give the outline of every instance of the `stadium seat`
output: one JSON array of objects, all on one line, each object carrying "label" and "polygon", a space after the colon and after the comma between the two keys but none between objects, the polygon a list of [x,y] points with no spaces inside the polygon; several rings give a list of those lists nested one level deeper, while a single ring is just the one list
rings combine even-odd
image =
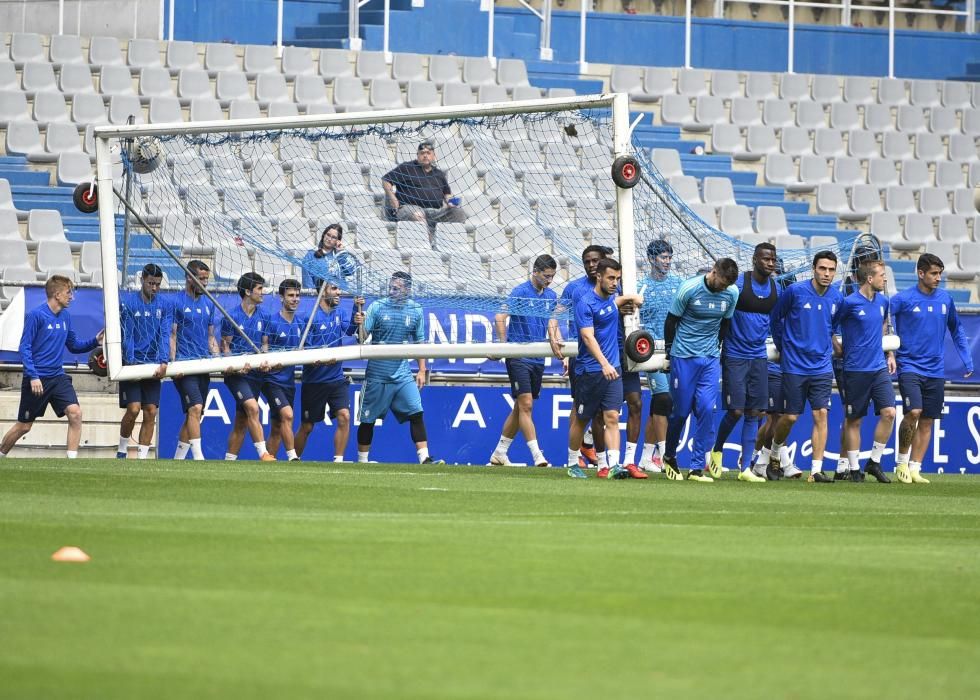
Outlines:
[{"label": "stadium seat", "polygon": [[505,102],[511,99],[505,87],[494,84],[484,84],[479,87],[477,94],[477,102],[482,103],[486,103]]},{"label": "stadium seat", "polygon": [[876,186],[865,184],[859,184],[851,187],[851,208],[856,216],[862,216],[862,218],[866,218],[872,214],[883,209],[880,192]]},{"label": "stadium seat", "polygon": [[496,70],[496,82],[501,85],[509,89],[529,85],[528,75],[524,61],[517,59],[505,59],[498,59]]},{"label": "stadium seat", "polygon": [[384,53],[375,51],[358,51],[355,63],[355,74],[367,85],[372,81],[376,79],[390,79],[390,74]]},{"label": "stadium seat", "polygon": [[932,217],[928,215],[919,213],[911,213],[906,215],[902,238],[891,241],[892,247],[898,250],[909,251],[914,251],[918,250],[930,241],[936,241]]},{"label": "stadium seat", "polygon": [[817,213],[834,215],[845,221],[862,221],[868,217],[868,213],[855,211],[848,200],[846,188],[842,185],[835,183],[825,183],[818,186],[816,200]]},{"label": "stadium seat", "polygon": [[683,95],[693,98],[709,95],[707,83],[708,77],[708,72],[700,69],[681,68],[677,74],[677,93]]},{"label": "stadium seat", "polygon": [[318,74],[323,78],[330,80],[343,77],[346,78],[354,77],[354,67],[351,63],[349,55],[347,51],[342,49],[324,49],[320,51],[318,67],[319,69]]},{"label": "stadium seat", "polygon": [[899,175],[894,162],[890,159],[872,158],[868,160],[868,174],[867,179],[869,183],[874,185],[881,189],[899,184]]},{"label": "stadium seat", "polygon": [[33,102],[33,119],[41,125],[49,125],[53,123],[68,123],[70,119],[67,105],[64,98],[60,92],[38,92],[35,96]]},{"label": "stadium seat", "polygon": [[912,159],[902,161],[901,167],[900,180],[900,184],[906,187],[919,188],[926,187],[931,185],[931,180],[928,166],[925,162]]},{"label": "stadium seat", "polygon": [[918,211],[915,201],[913,188],[901,186],[892,186],[885,189],[885,209],[890,212],[900,215],[910,214]]},{"label": "stadium seat", "polygon": [[190,109],[189,113],[191,121],[212,121],[224,119],[225,115],[219,102],[211,96],[205,97],[195,98],[190,101]]},{"label": "stadium seat", "polygon": [[855,158],[840,156],[834,161],[832,178],[833,182],[847,186],[862,184],[866,181],[861,162]]},{"label": "stadium seat", "polygon": [[31,119],[31,115],[26,96],[22,91],[18,90],[0,91],[0,127],[5,127],[12,122],[25,122]]},{"label": "stadium seat", "polygon": [[718,229],[718,219],[715,207],[710,204],[705,203],[697,204],[688,205],[689,210],[697,217],[711,228]]},{"label": "stadium seat", "polygon": [[50,37],[49,50],[49,59],[51,63],[59,69],[63,69],[67,65],[84,65],[87,63],[84,57],[79,36],[66,34],[55,34]]},{"label": "stadium seat", "polygon": [[[37,274],[32,266],[20,265],[4,266],[0,263],[0,279],[9,282],[33,282],[37,281]],[[0,288],[0,293],[5,301],[9,302],[24,288],[21,286],[5,285]]]},{"label": "stadium seat", "polygon": [[874,132],[868,131],[858,128],[848,132],[847,137],[847,155],[867,160],[879,157],[880,151],[878,143]]},{"label": "stadium seat", "polygon": [[707,176],[702,181],[702,197],[704,202],[715,207],[719,207],[736,204],[731,180],[726,177]]},{"label": "stadium seat", "polygon": [[907,135],[903,133],[893,132],[883,134],[882,147],[882,156],[893,160],[900,161],[912,158],[913,154],[912,148]]},{"label": "stadium seat", "polygon": [[290,80],[295,80],[300,76],[313,76],[316,72],[313,62],[312,53],[310,49],[305,47],[287,46],[282,49],[281,62],[282,73]]},{"label": "stadium seat", "polygon": [[[755,228],[756,232],[771,238],[777,239],[781,238],[785,239],[791,235],[788,228],[785,211],[782,207],[776,206],[758,206],[755,212]],[[777,244],[777,248],[784,247]]]},{"label": "stadium seat", "polygon": [[911,104],[920,107],[931,107],[940,105],[940,101],[937,83],[933,80],[915,79],[910,82],[910,92]]},{"label": "stadium seat", "polygon": [[804,155],[800,158],[799,167],[799,180],[800,184],[797,189],[790,189],[790,191],[807,192],[815,190],[817,186],[823,183],[828,183],[832,181],[830,169],[827,160],[821,156]]},{"label": "stadium seat", "polygon": [[751,235],[756,235],[753,225],[750,211],[747,207],[739,205],[720,206],[720,213],[719,217],[720,227],[723,232],[733,237],[739,237]]},{"label": "stadium seat", "polygon": [[714,153],[728,155],[741,160],[758,160],[761,156],[750,157],[746,149],[740,128],[733,124],[714,124],[711,129],[711,148]]},{"label": "stadium seat", "polygon": [[368,98],[360,79],[352,77],[340,77],[335,80],[333,86],[333,95],[334,105],[339,112],[353,111],[360,111],[369,109]]},{"label": "stadium seat", "polygon": [[846,150],[841,132],[835,129],[825,128],[819,128],[814,131],[814,137],[813,150],[816,155],[822,156],[830,158],[845,157]]},{"label": "stadium seat", "polygon": [[144,68],[140,70],[139,79],[139,95],[147,102],[153,97],[173,96],[174,92],[169,71],[163,68],[158,67],[156,68]]},{"label": "stadium seat", "polygon": [[82,243],[79,258],[79,271],[84,275],[92,275],[95,271],[102,271],[101,243],[96,241],[87,241]]},{"label": "stadium seat", "polygon": [[749,98],[740,97],[736,97],[731,100],[730,116],[732,124],[743,128],[762,124],[761,105],[757,100]]},{"label": "stadium seat", "polygon": [[764,124],[775,129],[792,126],[794,125],[794,118],[791,104],[788,101],[779,99],[768,99],[763,104],[762,120]]},{"label": "stadium seat", "polygon": [[967,221],[966,217],[947,213],[938,217],[939,224],[938,229],[938,240],[951,244],[960,244],[971,240],[970,234],[967,227]]},{"label": "stadium seat", "polygon": [[43,157],[45,152],[37,124],[33,121],[9,121],[6,126],[5,141],[6,155],[25,156],[30,160]]},{"label": "stadium seat", "polygon": [[10,58],[18,68],[22,68],[26,63],[37,62],[46,62],[48,58],[45,53],[41,36],[35,33],[13,33],[10,38],[10,45],[9,52]]},{"label": "stadium seat", "polygon": [[32,209],[28,215],[27,240],[33,242],[49,241],[62,242],[67,245],[61,214],[58,210]]},{"label": "stadium seat", "polygon": [[883,243],[890,243],[902,236],[902,229],[899,214],[889,211],[883,211],[879,212],[874,212],[871,217],[869,231]]},{"label": "stadium seat", "polygon": [[20,81],[17,72],[13,63],[0,60],[0,90],[6,91],[11,90],[20,90]]},{"label": "stadium seat", "polygon": [[675,93],[674,73],[672,69],[661,67],[648,67],[644,69],[643,78],[643,89],[642,96],[635,98],[640,102],[662,99],[664,95]]},{"label": "stadium seat", "polygon": [[980,134],[976,135],[958,134],[952,134],[949,136],[948,149],[949,160],[960,163],[976,162],[977,158],[977,152],[976,139],[980,138]]},{"label": "stadium seat", "polygon": [[670,186],[674,193],[683,201],[688,204],[702,203],[701,195],[696,178],[690,176],[676,175],[668,179]]},{"label": "stadium seat", "polygon": [[951,190],[965,187],[966,183],[963,168],[960,163],[944,161],[936,162],[935,177],[935,186]]},{"label": "stadium seat", "polygon": [[891,106],[877,104],[865,105],[864,114],[864,128],[869,131],[876,133],[885,133],[896,130],[892,119]]},{"label": "stadium seat", "polygon": [[229,43],[209,43],[205,45],[204,64],[204,68],[213,78],[223,72],[239,72],[241,69],[235,46]]},{"label": "stadium seat", "polygon": [[126,55],[127,64],[133,72],[138,72],[145,68],[163,68],[160,51],[160,45],[158,41],[154,39],[129,39]]},{"label": "stadium seat", "polygon": [[446,106],[475,104],[476,99],[471,87],[468,84],[460,83],[449,83],[443,86],[443,105]]},{"label": "stadium seat", "polygon": [[28,216],[28,211],[18,209],[13,200],[10,182],[4,178],[0,178],[0,216],[4,216],[8,213],[12,213],[18,220],[26,221]]},{"label": "stadium seat", "polygon": [[804,74],[798,74],[784,73],[779,75],[779,88],[778,92],[780,99],[796,102],[809,99],[809,77]]},{"label": "stadium seat", "polygon": [[397,53],[393,55],[392,70],[392,77],[399,82],[400,86],[406,88],[412,81],[423,81],[427,80],[425,68],[422,55],[410,53]]},{"label": "stadium seat", "polygon": [[710,74],[709,83],[710,85],[709,94],[715,97],[731,100],[742,95],[742,90],[739,73],[735,71],[725,70],[713,70]]},{"label": "stadium seat", "polygon": [[[10,268],[19,268],[30,267],[30,261],[28,255],[28,245],[26,241],[5,237],[0,248],[0,270],[5,271]],[[14,224],[16,227],[16,220]]]},{"label": "stadium seat", "polygon": [[839,102],[831,105],[829,119],[829,126],[840,131],[849,131],[861,128],[861,120],[857,106],[855,104],[846,102]]},{"label": "stadium seat", "polygon": [[[980,242],[968,242],[960,244],[958,258],[959,267],[965,271],[972,271],[975,276],[980,275]],[[5,275],[6,277],[6,270],[4,270]]]},{"label": "stadium seat", "polygon": [[91,38],[89,46],[89,62],[97,71],[100,67],[104,71],[106,67],[115,66],[126,66],[122,54],[118,40],[114,37],[102,36],[95,36]]},{"label": "stadium seat", "polygon": [[188,106],[194,100],[204,98],[214,98],[214,93],[211,86],[211,81],[208,75],[205,71],[198,69],[183,69],[179,71],[177,87],[177,95],[180,99],[183,105]]},{"label": "stadium seat", "polygon": [[332,190],[322,189],[305,189],[302,194],[304,216],[311,219],[318,219],[322,221],[339,221],[342,217],[341,206]]},{"label": "stadium seat", "polygon": [[428,71],[428,79],[437,84],[440,89],[443,89],[446,85],[460,82],[460,77],[459,64],[455,56],[441,55],[435,55],[430,57]]},{"label": "stadium seat", "polygon": [[760,100],[768,100],[776,97],[776,91],[774,87],[774,78],[773,74],[766,72],[748,72],[745,78],[745,97]]},{"label": "stadium seat", "polygon": [[615,65],[612,70],[610,78],[610,88],[612,92],[620,92],[628,94],[632,100],[639,102],[656,102],[660,96],[647,95],[643,86],[643,69],[635,66],[627,66]]},{"label": "stadium seat", "polygon": [[928,128],[931,133],[942,135],[952,134],[958,130],[958,126],[956,109],[949,107],[934,107],[929,110],[928,117]]},{"label": "stadium seat", "polygon": [[75,96],[72,101],[71,121],[77,126],[99,125],[108,123],[108,117],[104,102],[101,96],[93,93],[89,94],[80,94]]},{"label": "stadium seat", "polygon": [[[965,188],[961,188],[953,191],[952,213],[962,216],[975,216],[977,213],[973,191]],[[977,238],[980,231],[974,230],[974,237]]]},{"label": "stadium seat", "polygon": [[869,105],[874,102],[873,89],[873,79],[861,76],[848,76],[844,78],[843,101],[857,105]]},{"label": "stadium seat", "polygon": [[540,99],[542,96],[542,89],[534,86],[526,85],[524,86],[514,86],[512,95],[514,100],[523,100]]},{"label": "stadium seat", "polygon": [[[946,193],[946,190],[942,190],[936,187],[923,187],[919,192],[919,211],[925,214],[929,214],[933,216],[940,216],[944,214],[949,214],[949,197]],[[942,236],[942,226],[940,223],[940,239]]]},{"label": "stadium seat", "polygon": [[434,247],[443,252],[449,252],[455,254],[463,254],[472,252],[472,245],[470,241],[470,237],[465,224],[459,223],[437,223],[434,235]]},{"label": "stadium seat", "polygon": [[217,74],[215,96],[221,102],[223,107],[229,107],[232,101],[239,100],[246,100],[251,99],[251,95],[248,80],[243,72],[235,71],[225,71]]},{"label": "stadium seat", "polygon": [[426,222],[412,221],[398,221],[396,227],[396,246],[404,252],[414,251],[418,249],[431,250],[432,243],[428,224]]},{"label": "stadium seat", "polygon": [[958,81],[943,81],[941,89],[941,104],[945,107],[955,109],[964,109],[971,107],[970,90],[970,83]]},{"label": "stadium seat", "polygon": [[39,91],[53,91],[57,90],[57,84],[52,65],[46,62],[42,63],[33,62],[25,64],[21,70],[22,86],[23,91],[31,98]]},{"label": "stadium seat", "polygon": [[814,75],[811,82],[811,97],[814,102],[826,105],[830,105],[841,101],[842,99],[840,79],[834,75]]},{"label": "stadium seat", "polygon": [[672,149],[654,148],[651,153],[653,163],[664,178],[669,178],[678,175],[684,175],[679,154],[677,150]]},{"label": "stadium seat", "polygon": [[49,124],[45,132],[45,148],[47,152],[56,156],[63,153],[68,153],[83,154],[83,149],[81,139],[75,125],[67,123],[55,123]]},{"label": "stadium seat", "polygon": [[916,134],[927,131],[927,128],[924,111],[918,106],[908,105],[902,105],[898,107],[896,126],[898,131],[910,134]]},{"label": "stadium seat", "polygon": [[99,80],[100,91],[105,97],[120,96],[132,96],[136,94],[133,85],[133,79],[128,67],[121,65],[110,65],[103,67]]},{"label": "stadium seat", "polygon": [[496,77],[493,68],[488,57],[465,57],[463,60],[463,82],[476,87],[488,84],[496,84]]},{"label": "stadium seat", "polygon": [[877,103],[881,105],[896,106],[908,103],[906,91],[906,85],[904,80],[891,78],[883,78],[878,80],[877,89]]},{"label": "stadium seat", "polygon": [[797,157],[812,154],[811,140],[810,133],[806,129],[792,126],[788,126],[781,129],[780,134],[780,141],[779,148],[782,153]]},{"label": "stadium seat", "polygon": [[699,131],[705,130],[704,125],[698,123],[695,119],[689,97],[684,95],[664,95],[661,101],[661,121],[666,125],[676,125],[686,130]]},{"label": "stadium seat", "polygon": [[802,101],[797,104],[796,115],[796,125],[805,128],[813,130],[823,128],[827,126],[827,117],[822,104],[816,102],[806,101]]},{"label": "stadium seat", "polygon": [[245,46],[242,68],[250,80],[255,79],[261,75],[279,74],[277,51],[275,46],[252,45]]},{"label": "stadium seat", "polygon": [[141,124],[145,122],[142,109],[139,98],[134,95],[115,95],[110,99],[108,115],[110,124],[128,124],[131,116],[136,124]]},{"label": "stadium seat", "polygon": [[294,100],[300,107],[309,113],[312,106],[324,106],[328,105],[332,106],[329,100],[323,79],[315,75],[301,75],[295,78],[294,87]]},{"label": "stadium seat", "polygon": [[201,68],[197,47],[193,42],[187,41],[172,41],[167,43],[166,56],[166,66],[170,71],[173,76],[183,70],[196,69]]}]

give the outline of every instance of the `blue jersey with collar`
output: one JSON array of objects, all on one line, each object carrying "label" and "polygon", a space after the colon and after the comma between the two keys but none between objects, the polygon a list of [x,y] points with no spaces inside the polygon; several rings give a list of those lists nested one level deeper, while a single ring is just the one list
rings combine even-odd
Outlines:
[{"label": "blue jersey with collar", "polygon": [[[354,328],[351,324],[351,314],[349,309],[343,309],[338,306],[328,312],[319,307],[313,317],[306,343],[306,347],[312,348],[323,347],[340,347],[345,336],[353,334]],[[342,362],[337,362],[327,365],[303,365],[303,383],[331,383],[343,380],[344,376]]]},{"label": "blue jersey with collar", "polygon": [[640,319],[643,326],[655,339],[664,339],[664,326],[669,309],[683,281],[681,277],[672,273],[669,273],[660,279],[650,276],[643,278],[639,283],[639,291],[643,299],[643,303],[640,308]]},{"label": "blue jersey with collar", "polygon": [[80,340],[73,331],[70,316],[66,308],[55,314],[45,302],[26,314],[19,349],[24,370],[22,375],[27,379],[43,379],[64,375],[63,354],[66,347],[72,353],[82,353],[92,351],[98,344],[96,337]]},{"label": "blue jersey with collar", "polygon": [[[411,299],[397,302],[389,298],[374,301],[369,307],[365,316],[364,328],[366,333],[372,335],[372,344],[398,344],[421,343],[425,340],[423,309],[418,303]],[[364,378],[387,382],[400,382],[413,379],[408,360],[395,359],[385,360],[370,359],[367,364]]]},{"label": "blue jersey with collar", "polygon": [[[556,307],[558,298],[556,293],[547,287],[538,291],[529,280],[514,288],[508,297],[508,305],[510,309],[521,310],[525,313],[511,311],[507,333],[508,342],[521,343],[540,342],[548,339],[547,331],[550,318]],[[525,361],[544,364],[544,357],[525,358]],[[524,315],[531,311],[536,315]]]},{"label": "blue jersey with collar", "polygon": [[577,335],[577,327],[575,319],[575,308],[578,300],[584,293],[594,289],[595,283],[590,281],[587,275],[568,282],[565,287],[559,299],[559,307],[570,312],[571,314],[568,324],[569,336]]},{"label": "blue jersey with collar", "polygon": [[891,298],[891,312],[895,331],[900,337],[901,345],[896,354],[899,373],[908,372],[935,378],[945,377],[944,349],[943,338],[948,330],[966,370],[972,373],[974,366],[966,334],[951,296],[942,287],[930,293],[924,293],[916,285],[897,294]]},{"label": "blue jersey with collar", "polygon": [[842,300],[841,292],[834,287],[829,287],[823,295],[818,294],[814,288],[811,280],[805,280],[793,284],[784,289],[773,312],[773,338],[780,352],[781,372],[800,375],[827,374],[832,372],[832,354],[833,317]]},{"label": "blue jersey with collar", "polygon": [[[766,343],[771,331],[771,314],[741,310],[736,303],[736,308],[729,331],[724,342],[723,352],[725,356],[737,359],[763,359],[767,357]],[[757,300],[771,300],[771,295],[775,295],[777,301],[780,294],[780,286],[773,283],[768,279],[761,283],[756,281],[753,274],[749,272],[748,276],[751,281],[751,292]],[[735,285],[741,297],[743,292],[746,274],[738,277]]]},{"label": "blue jersey with collar", "polygon": [[[263,344],[263,337],[268,329],[269,317],[260,307],[256,307],[250,315],[246,313],[240,303],[230,310],[228,315],[254,344],[261,351]],[[230,338],[230,355],[254,354],[255,350],[232,323],[224,317],[221,326],[221,338]]]},{"label": "blue jersey with collar", "polygon": [[[592,328],[600,349],[607,362],[618,369],[621,368],[619,350],[619,312],[615,302],[617,294],[604,299],[593,290],[588,293],[580,296],[575,306],[575,321],[579,329]],[[578,353],[574,367],[577,376],[588,372],[602,372],[602,367],[598,360],[589,351],[580,334],[578,344]]]},{"label": "blue jersey with collar", "polygon": [[120,311],[122,330],[122,342],[124,365],[169,363],[170,357],[170,341],[173,319],[171,303],[160,294],[156,294],[152,300],[146,302],[140,290],[124,296],[120,304]]},{"label": "blue jersey with collar", "polygon": [[[292,320],[285,319],[280,311],[268,317],[265,333],[270,351],[280,351],[297,349],[308,319],[300,314],[294,314]],[[287,365],[280,369],[267,375],[268,380],[282,386],[292,386],[295,381],[295,375],[296,365]]]},{"label": "blue jersey with collar", "polygon": [[181,360],[207,358],[211,354],[209,342],[210,329],[215,308],[211,301],[203,295],[195,299],[184,290],[173,297],[172,304],[173,321],[176,344],[175,359]]},{"label": "blue jersey with collar", "polygon": [[738,297],[738,291],[734,284],[719,292],[714,292],[708,288],[705,275],[701,275],[682,282],[668,312],[679,318],[674,340],[671,349],[671,357],[689,358],[694,357],[720,357],[718,337],[722,320],[733,316]]},{"label": "blue jersey with collar", "polygon": [[843,351],[843,370],[851,372],[874,372],[887,367],[882,345],[883,325],[888,315],[888,302],[884,295],[876,292],[873,298],[869,300],[858,290],[844,298],[833,317],[833,325],[840,328]]}]

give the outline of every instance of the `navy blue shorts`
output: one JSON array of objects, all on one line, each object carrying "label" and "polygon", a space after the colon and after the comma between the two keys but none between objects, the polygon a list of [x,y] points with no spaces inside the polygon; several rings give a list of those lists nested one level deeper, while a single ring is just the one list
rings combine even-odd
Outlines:
[{"label": "navy blue shorts", "polygon": [[568,375],[571,395],[574,402],[577,380],[577,376],[575,372],[575,358],[568,358]]},{"label": "navy blue shorts", "polygon": [[288,385],[288,386],[275,383],[276,382],[267,381],[262,384],[261,391],[268,401],[272,418],[278,418],[281,410],[287,406],[292,407],[294,402],[296,389],[295,384]]},{"label": "navy blue shorts", "polygon": [[894,407],[895,403],[894,390],[887,370],[882,369],[874,372],[857,372],[845,371],[843,389],[841,394],[846,418],[862,418],[867,415],[869,405],[873,400],[875,409],[875,415],[880,415],[883,409],[889,407]]},{"label": "navy blue shorts", "polygon": [[941,418],[944,406],[944,398],[945,380],[941,378],[928,377],[915,373],[906,372],[899,375],[899,387],[905,411],[916,410],[921,410],[921,417],[935,419]]},{"label": "navy blue shorts", "polygon": [[119,408],[125,408],[132,403],[138,403],[144,406],[149,405],[160,406],[161,387],[162,383],[160,379],[147,379],[139,381],[119,382]]},{"label": "navy blue shorts", "polygon": [[829,409],[831,400],[833,377],[833,373],[813,375],[800,375],[783,372],[782,379],[783,414],[794,415],[801,415],[808,401],[812,411]]},{"label": "navy blue shorts", "polygon": [[258,400],[262,383],[260,380],[250,375],[227,375],[224,380],[225,384],[235,401],[237,409],[241,409],[241,406],[248,400]]},{"label": "navy blue shorts", "polygon": [[768,360],[764,358],[747,359],[726,357],[722,361],[722,390],[724,407],[728,410],[766,410],[769,399],[768,378]]},{"label": "navy blue shorts", "polygon": [[774,372],[770,370],[767,376],[768,402],[766,411],[771,414],[778,415],[781,413],[783,404],[782,391],[782,372]]},{"label": "navy blue shorts", "polygon": [[512,397],[516,398],[522,394],[530,394],[535,400],[539,397],[544,370],[544,364],[530,361],[519,358],[506,358],[505,364],[511,388]]},{"label": "navy blue shorts", "polygon": [[623,387],[623,392],[624,396],[633,393],[640,394],[642,390],[642,384],[640,374],[637,372],[622,372],[621,375]]},{"label": "navy blue shorts", "polygon": [[329,415],[331,419],[335,418],[340,410],[350,410],[350,400],[349,385],[346,379],[328,383],[314,383],[302,384],[301,399],[302,422],[315,424],[323,421],[329,405]]},{"label": "navy blue shorts", "polygon": [[606,379],[601,372],[591,372],[577,375],[576,387],[575,413],[578,419],[587,422],[591,420],[602,411],[612,410],[619,411],[624,400],[623,395],[623,384],[621,376],[611,380]]},{"label": "navy blue shorts", "polygon": [[199,375],[186,375],[180,378],[175,378],[173,381],[180,397],[183,412],[187,413],[190,408],[195,405],[204,406],[209,391],[210,383],[210,376],[207,374]]},{"label": "navy blue shorts", "polygon": [[39,396],[34,395],[31,388],[31,379],[23,377],[20,404],[18,410],[18,421],[24,423],[31,423],[38,418],[43,416],[48,406],[52,407],[58,417],[63,417],[68,406],[79,403],[70,377],[66,374],[53,377],[41,378],[43,393]]}]

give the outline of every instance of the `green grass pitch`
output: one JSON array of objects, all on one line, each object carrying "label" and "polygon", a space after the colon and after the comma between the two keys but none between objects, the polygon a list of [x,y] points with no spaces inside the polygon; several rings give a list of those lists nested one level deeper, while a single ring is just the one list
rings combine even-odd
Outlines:
[{"label": "green grass pitch", "polygon": [[[732,473],[721,483],[571,481],[561,470],[355,465],[87,460],[6,460],[0,464],[0,693],[1,698],[538,698],[980,698],[980,479],[938,476],[930,486],[735,482]],[[85,564],[54,563],[49,556],[62,545],[80,545],[93,559]]]}]

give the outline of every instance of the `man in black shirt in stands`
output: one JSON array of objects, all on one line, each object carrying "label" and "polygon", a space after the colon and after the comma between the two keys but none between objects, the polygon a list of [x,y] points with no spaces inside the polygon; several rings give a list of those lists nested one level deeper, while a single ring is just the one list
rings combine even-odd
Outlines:
[{"label": "man in black shirt in stands", "polygon": [[385,212],[390,219],[400,221],[419,221],[428,223],[431,231],[438,222],[462,223],[467,218],[458,197],[453,197],[445,173],[433,165],[436,158],[434,146],[431,141],[423,141],[418,147],[416,160],[401,163],[382,177],[386,198]]}]

